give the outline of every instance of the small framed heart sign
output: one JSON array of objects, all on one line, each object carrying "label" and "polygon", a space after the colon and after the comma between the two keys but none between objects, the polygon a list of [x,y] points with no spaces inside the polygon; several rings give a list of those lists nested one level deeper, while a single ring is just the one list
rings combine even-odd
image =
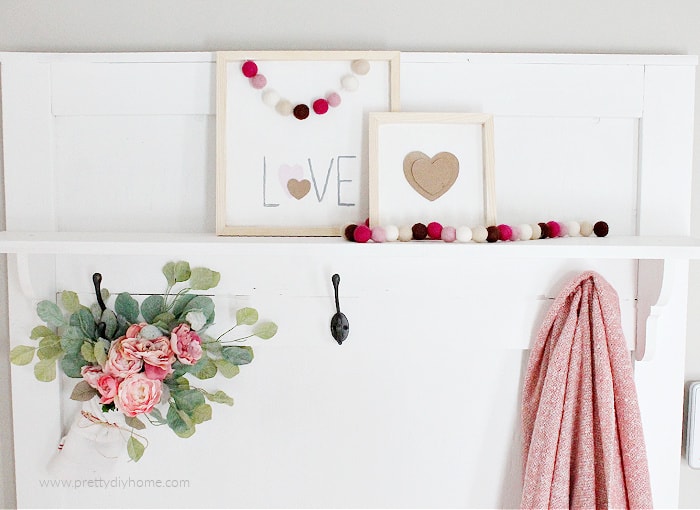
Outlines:
[{"label": "small framed heart sign", "polygon": [[495,191],[494,124],[492,115],[479,113],[442,113],[389,112],[369,114],[369,171],[370,221],[372,225],[412,225],[418,222],[437,221],[445,225],[497,225]]}]

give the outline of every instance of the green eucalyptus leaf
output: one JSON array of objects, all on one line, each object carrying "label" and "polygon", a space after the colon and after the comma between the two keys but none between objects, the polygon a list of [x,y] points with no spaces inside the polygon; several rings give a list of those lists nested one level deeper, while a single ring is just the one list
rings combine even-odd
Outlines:
[{"label": "green eucalyptus leaf", "polygon": [[99,392],[85,381],[84,380],[77,383],[72,392],[69,398],[76,401],[89,401],[94,397],[99,395]]},{"label": "green eucalyptus leaf", "polygon": [[187,414],[171,404],[169,407],[166,418],[168,426],[175,432],[175,434],[182,438],[187,438],[194,434],[195,430],[195,426],[191,419]]},{"label": "green eucalyptus leaf", "polygon": [[254,356],[252,348],[247,346],[227,346],[222,349],[222,354],[225,360],[234,365],[242,365],[249,364],[253,360]]},{"label": "green eucalyptus leaf", "polygon": [[82,367],[89,364],[82,356],[79,352],[75,354],[70,354],[67,352],[60,361],[62,371],[69,377],[74,378],[82,378],[81,371]]},{"label": "green eucalyptus leaf", "polygon": [[94,344],[89,341],[85,341],[81,347],[81,354],[84,359],[89,362],[92,363],[97,361],[94,352]]},{"label": "green eucalyptus leaf", "polygon": [[52,336],[47,336],[41,339],[38,344],[40,348],[57,347],[61,346],[61,338],[55,335],[50,335]]},{"label": "green eucalyptus leaf", "polygon": [[191,367],[189,372],[196,377],[201,380],[213,378],[217,373],[217,368],[213,361],[206,356],[202,356],[198,363]]},{"label": "green eucalyptus leaf", "polygon": [[200,424],[206,421],[211,420],[212,416],[212,407],[208,404],[204,403],[196,407],[191,414],[191,417],[194,424]]},{"label": "green eucalyptus leaf", "polygon": [[152,324],[162,330],[166,332],[170,331],[174,325],[175,321],[175,316],[169,312],[165,312],[160,314],[155,317]]},{"label": "green eucalyptus leaf", "polygon": [[116,316],[113,311],[106,309],[101,313],[100,322],[105,323],[105,334],[107,339],[114,339],[118,328],[118,321]]},{"label": "green eucalyptus leaf", "polygon": [[133,324],[138,322],[139,308],[138,302],[128,293],[124,292],[118,295],[115,301],[115,312],[119,315],[123,316],[129,323]]},{"label": "green eucalyptus leaf", "polygon": [[60,344],[63,351],[68,355],[74,355],[79,353],[85,340],[82,336],[77,338],[69,337],[64,335],[60,340]]},{"label": "green eucalyptus leaf", "polygon": [[219,373],[224,377],[229,379],[234,377],[240,373],[240,367],[224,359],[218,359],[214,361]]},{"label": "green eucalyptus leaf", "polygon": [[190,279],[191,274],[190,267],[189,263],[185,261],[179,261],[175,263],[174,270],[174,274],[176,282],[184,282]]},{"label": "green eucalyptus leaf", "polygon": [[132,435],[127,442],[127,450],[129,458],[135,462],[139,461],[143,455],[145,450],[145,446]]},{"label": "green eucalyptus leaf", "polygon": [[153,340],[162,336],[162,332],[155,326],[150,324],[145,326],[141,329],[139,335],[143,338],[149,340]]},{"label": "green eucalyptus leaf", "polygon": [[170,376],[174,379],[178,379],[183,375],[188,372],[189,366],[190,365],[185,365],[177,361],[172,364],[173,372]]},{"label": "green eucalyptus leaf", "polygon": [[168,424],[166,420],[158,409],[154,407],[150,412],[148,415],[151,418],[159,425],[163,425]]},{"label": "green eucalyptus leaf", "polygon": [[189,389],[187,390],[171,390],[171,394],[178,409],[183,411],[190,415],[196,407],[204,403],[205,399],[202,393],[196,389]]},{"label": "green eucalyptus leaf", "polygon": [[66,321],[59,307],[54,303],[44,299],[37,304],[37,313],[40,318],[50,326],[59,327],[66,325]]},{"label": "green eucalyptus leaf", "polygon": [[53,381],[56,377],[56,363],[55,359],[39,360],[34,366],[34,374],[37,380],[44,382],[48,382]]},{"label": "green eucalyptus leaf", "polygon": [[142,302],[141,307],[141,314],[146,322],[150,324],[154,322],[155,317],[162,313],[164,310],[164,300],[163,296],[159,295],[150,295]]},{"label": "green eucalyptus leaf", "polygon": [[54,331],[45,326],[41,325],[33,328],[30,335],[30,339],[34,340],[45,337],[55,335]]},{"label": "green eucalyptus leaf", "polygon": [[221,355],[222,346],[219,341],[204,341],[201,345],[203,349],[207,351],[208,353],[217,355]]},{"label": "green eucalyptus leaf", "polygon": [[33,360],[34,354],[36,348],[34,347],[20,345],[13,348],[10,352],[10,360],[12,364],[20,366],[27,365]]},{"label": "green eucalyptus leaf", "polygon": [[175,272],[175,262],[168,262],[163,266],[162,271],[167,281],[169,287],[173,287],[176,283]]},{"label": "green eucalyptus leaf", "polygon": [[142,430],[146,428],[146,425],[136,417],[133,417],[125,416],[125,422],[128,426],[133,428],[137,430]]},{"label": "green eucalyptus leaf", "polygon": [[254,335],[262,339],[269,339],[273,337],[277,332],[278,328],[276,324],[272,322],[265,322],[257,325],[256,326],[253,331]]},{"label": "green eucalyptus leaf", "polygon": [[61,294],[61,302],[64,309],[69,313],[73,313],[79,310],[81,306],[77,293],[70,291],[62,291]]},{"label": "green eucalyptus leaf", "polygon": [[54,341],[48,337],[42,340],[43,346],[42,343],[37,351],[37,357],[41,360],[55,360],[62,355],[64,351],[62,349],[60,343],[60,339],[56,338]]},{"label": "green eucalyptus leaf", "polygon": [[88,339],[95,339],[96,327],[94,318],[91,312],[85,308],[81,308],[70,316],[70,326],[79,327],[84,336]]},{"label": "green eucalyptus leaf", "polygon": [[203,392],[205,396],[209,401],[224,404],[230,406],[234,406],[234,401],[232,397],[228,396],[224,391],[220,390],[213,394],[207,392]]},{"label": "green eucalyptus leaf", "polygon": [[101,318],[102,313],[102,309],[98,303],[94,303],[90,305],[89,310],[92,315],[94,322],[99,322]]},{"label": "green eucalyptus leaf", "polygon": [[196,298],[198,296],[195,294],[186,293],[178,296],[175,300],[172,307],[172,313],[175,317],[179,317],[183,312],[183,311],[192,299]]},{"label": "green eucalyptus leaf", "polygon": [[101,288],[100,293],[103,301],[106,302],[107,302],[110,297],[110,293],[108,289],[104,288]]},{"label": "green eucalyptus leaf", "polygon": [[196,267],[191,270],[190,283],[190,287],[195,290],[207,290],[216,287],[220,280],[220,273],[203,267]]},{"label": "green eucalyptus leaf", "polygon": [[254,325],[258,321],[259,315],[256,309],[248,307],[239,309],[236,313],[236,318],[237,324],[242,325]]},{"label": "green eucalyptus leaf", "polygon": [[213,301],[207,296],[202,296],[200,295],[190,300],[179,315],[182,320],[188,311],[201,311],[207,319],[206,326],[210,325],[213,323],[215,315],[215,309]]},{"label": "green eucalyptus leaf", "polygon": [[103,367],[107,359],[109,350],[110,344],[106,339],[100,338],[95,343],[93,353],[96,361]]}]

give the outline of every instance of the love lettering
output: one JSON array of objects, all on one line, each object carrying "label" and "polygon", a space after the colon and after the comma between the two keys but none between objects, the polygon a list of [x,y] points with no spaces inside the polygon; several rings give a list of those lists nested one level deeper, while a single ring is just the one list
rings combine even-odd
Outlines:
[{"label": "love lettering", "polygon": [[[357,156],[339,155],[330,159],[328,164],[315,162],[308,158],[305,165],[284,163],[279,166],[276,171],[268,163],[267,158],[263,156],[262,188],[263,207],[279,207],[279,198],[285,198],[294,202],[304,199],[311,200],[315,197],[318,203],[332,200],[340,207],[351,207],[356,205],[354,196],[358,193],[351,184],[354,180],[350,177],[357,174]],[[329,185],[330,181],[334,181],[333,191],[329,192]],[[335,179],[330,178],[335,173]]]}]

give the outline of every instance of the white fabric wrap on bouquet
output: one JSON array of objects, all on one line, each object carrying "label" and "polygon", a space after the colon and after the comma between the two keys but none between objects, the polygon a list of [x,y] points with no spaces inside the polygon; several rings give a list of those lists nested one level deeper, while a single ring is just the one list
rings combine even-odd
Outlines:
[{"label": "white fabric wrap on bouquet", "polygon": [[112,470],[120,459],[126,456],[126,442],[128,434],[123,428],[125,424],[121,413],[112,412],[104,413],[102,407],[97,398],[93,398],[88,401],[82,403],[82,410],[77,415],[66,435],[61,440],[62,447],[57,452],[51,460],[48,467],[50,473],[64,476],[70,473],[102,473]]}]

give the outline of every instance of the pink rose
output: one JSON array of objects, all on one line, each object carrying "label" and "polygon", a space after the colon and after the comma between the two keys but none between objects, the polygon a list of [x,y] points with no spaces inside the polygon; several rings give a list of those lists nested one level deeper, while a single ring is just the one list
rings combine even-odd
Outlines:
[{"label": "pink rose", "polygon": [[105,404],[109,404],[114,400],[119,382],[115,377],[104,373],[99,366],[91,365],[87,365],[81,368],[81,374],[83,378],[89,385],[97,390],[101,396],[100,403]]},{"label": "pink rose", "polygon": [[181,363],[188,365],[195,365],[202,355],[201,340],[195,331],[191,331],[189,324],[182,323],[172,330],[170,342],[172,349]]},{"label": "pink rose", "polygon": [[103,375],[103,371],[101,367],[96,365],[86,365],[81,368],[81,374],[84,380],[93,388],[97,389],[97,385],[99,378]]},{"label": "pink rose", "polygon": [[175,361],[175,356],[172,350],[169,339],[166,337],[162,336],[151,340],[143,338],[139,338],[137,342],[133,344],[133,355],[143,360],[147,364],[161,369],[170,371],[172,363]]},{"label": "pink rose", "polygon": [[96,388],[101,395],[100,404],[108,404],[112,403],[117,393],[119,382],[116,378],[108,374],[104,374],[98,379]]},{"label": "pink rose", "polygon": [[138,340],[124,336],[112,341],[104,369],[105,373],[122,379],[141,371],[143,367],[143,360],[134,355],[135,350],[134,343],[139,341]]},{"label": "pink rose", "polygon": [[139,414],[148,414],[160,400],[162,393],[162,384],[160,380],[154,379],[150,379],[143,373],[137,373],[129,376],[120,383],[118,387],[114,402],[119,411],[130,417],[134,417]]}]

